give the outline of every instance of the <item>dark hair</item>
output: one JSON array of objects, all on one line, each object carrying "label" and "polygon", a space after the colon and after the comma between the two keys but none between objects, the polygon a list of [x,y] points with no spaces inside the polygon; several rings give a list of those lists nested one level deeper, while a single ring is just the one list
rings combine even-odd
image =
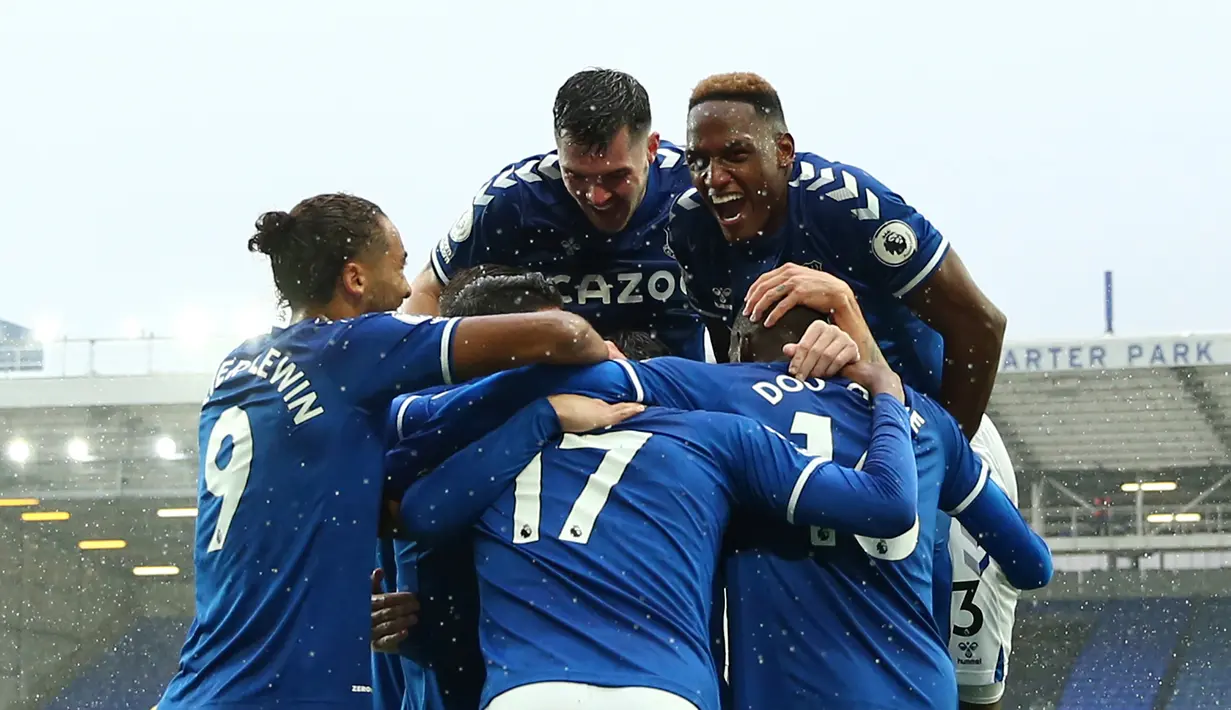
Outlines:
[{"label": "dark hair", "polygon": [[380,219],[384,214],[377,204],[356,196],[337,193],[320,195],[300,201],[290,212],[274,211],[263,213],[255,222],[257,233],[248,240],[248,250],[269,256],[275,285],[283,301],[292,307],[323,305],[331,301],[345,263],[355,259],[384,235]]},{"label": "dark hair", "polygon": [[613,333],[609,338],[624,354],[628,358],[632,360],[642,360],[670,355],[669,348],[649,332],[632,330],[624,330]]},{"label": "dark hair", "polygon": [[441,315],[448,317],[494,315],[531,312],[563,308],[563,298],[553,283],[540,273],[514,267],[494,265],[481,265],[458,272],[443,289],[438,302]]},{"label": "dark hair", "polygon": [[702,103],[709,101],[734,101],[748,104],[757,109],[757,113],[772,122],[782,131],[787,131],[784,113],[778,93],[770,83],[755,73],[747,72],[733,72],[712,75],[699,82],[693,91],[688,104],[689,110]]},{"label": "dark hair", "polygon": [[573,75],[558,89],[553,108],[555,136],[591,150],[604,150],[621,130],[627,127],[631,138],[648,134],[651,122],[651,110],[648,94],[644,87],[632,76],[620,71],[596,68],[584,70]]},{"label": "dark hair", "polygon": [[771,362],[788,359],[782,354],[783,346],[789,343],[797,343],[815,320],[829,320],[824,314],[804,306],[795,306],[776,322],[772,328],[766,328],[760,323],[751,321],[748,316],[740,314],[732,325],[730,343],[728,355],[731,362]]}]

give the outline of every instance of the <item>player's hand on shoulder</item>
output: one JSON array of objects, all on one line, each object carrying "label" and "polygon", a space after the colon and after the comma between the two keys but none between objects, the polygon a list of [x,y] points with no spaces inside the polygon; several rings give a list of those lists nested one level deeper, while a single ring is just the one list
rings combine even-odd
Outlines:
[{"label": "player's hand on shoulder", "polygon": [[634,403],[626,403],[610,404],[597,399],[571,394],[559,394],[547,398],[558,418],[563,432],[580,433],[611,427],[645,410],[645,405]]},{"label": "player's hand on shoulder", "polygon": [[801,379],[813,377],[825,378],[832,377],[845,367],[859,359],[859,349],[854,339],[839,327],[822,320],[816,320],[808,328],[798,343],[788,344],[783,347],[783,354],[791,358],[789,369],[790,374]]},{"label": "player's hand on shoulder", "polygon": [[377,569],[372,574],[371,623],[371,646],[374,651],[385,653],[397,653],[398,645],[409,635],[409,630],[417,624],[420,607],[416,594],[405,592],[382,593],[380,585],[383,574],[383,570]]},{"label": "player's hand on shoulder", "polygon": [[834,275],[796,264],[788,263],[762,275],[753,283],[745,297],[744,313],[754,322],[762,322],[767,327],[771,327],[795,306],[802,305],[824,313],[830,313],[843,307],[854,301],[853,291],[847,283]]}]

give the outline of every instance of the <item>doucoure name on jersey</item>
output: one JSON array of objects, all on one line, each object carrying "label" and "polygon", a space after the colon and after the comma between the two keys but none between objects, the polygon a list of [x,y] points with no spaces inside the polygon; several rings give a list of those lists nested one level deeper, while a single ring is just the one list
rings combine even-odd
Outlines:
[{"label": "doucoure name on jersey", "polygon": [[682,282],[675,273],[668,270],[658,270],[646,276],[643,272],[622,272],[614,274],[617,283],[612,283],[603,274],[587,274],[580,277],[574,285],[572,275],[564,274],[549,275],[549,279],[558,287],[566,304],[586,305],[590,301],[600,302],[604,305],[642,303],[647,295],[655,301],[667,302],[679,288],[681,292],[685,292]]},{"label": "doucoure name on jersey", "polygon": [[[757,381],[750,388],[771,405],[776,406],[785,400],[787,395],[805,391],[814,392],[821,392],[827,385],[826,381],[816,378],[809,378],[802,381],[792,376],[785,374],[779,374],[771,381]],[[917,435],[926,423],[924,417],[907,406],[912,430]],[[866,401],[870,401],[869,392],[859,384],[851,382],[845,388],[858,394]]]},{"label": "doucoure name on jersey", "polygon": [[316,404],[318,398],[303,370],[275,348],[270,348],[261,355],[252,360],[233,358],[224,361],[217,372],[211,392],[228,380],[243,374],[254,376],[265,380],[281,394],[289,412],[293,412],[294,425],[300,425],[324,413],[323,407]]}]

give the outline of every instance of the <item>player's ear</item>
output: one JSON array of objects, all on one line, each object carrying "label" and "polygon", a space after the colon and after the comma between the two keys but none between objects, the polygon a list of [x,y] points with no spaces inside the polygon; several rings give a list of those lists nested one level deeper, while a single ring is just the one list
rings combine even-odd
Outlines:
[{"label": "player's ear", "polygon": [[660,135],[658,132],[651,132],[647,139],[647,148],[648,160],[651,165],[654,161],[661,142]]},{"label": "player's ear", "polygon": [[362,265],[354,261],[348,261],[343,267],[340,279],[340,284],[347,297],[352,298],[361,298],[367,283],[367,279]]},{"label": "player's ear", "polygon": [[795,145],[793,136],[788,132],[783,132],[777,140],[777,147],[778,167],[784,169],[789,169],[793,167],[795,155]]}]

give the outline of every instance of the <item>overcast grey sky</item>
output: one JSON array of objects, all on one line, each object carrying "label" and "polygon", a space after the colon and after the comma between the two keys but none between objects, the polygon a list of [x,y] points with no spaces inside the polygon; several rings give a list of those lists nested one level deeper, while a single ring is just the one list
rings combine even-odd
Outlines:
[{"label": "overcast grey sky", "polygon": [[562,79],[586,65],[612,66],[635,74],[651,92],[657,127],[667,139],[682,142],[687,92],[700,77],[718,71],[755,69],[777,85],[799,148],[865,168],[922,210],[952,241],[985,291],[1009,314],[1010,339],[1095,336],[1102,331],[1102,271],[1113,268],[1117,281],[1117,330],[1121,335],[1231,330],[1226,291],[1231,253],[1222,224],[1231,181],[1230,4],[1219,0],[1159,3],[1100,0],[1002,5],[970,2],[629,2],[597,4],[561,1],[424,3],[393,0],[219,0],[201,4],[158,0],[2,0],[0,12],[0,317],[29,325],[54,321],[73,336],[118,334],[132,323],[169,335],[183,313],[235,322],[274,312],[267,264],[244,250],[255,216],[322,191],[347,190],[377,200],[401,227],[416,271],[479,186],[502,165],[551,148],[550,103]]}]

